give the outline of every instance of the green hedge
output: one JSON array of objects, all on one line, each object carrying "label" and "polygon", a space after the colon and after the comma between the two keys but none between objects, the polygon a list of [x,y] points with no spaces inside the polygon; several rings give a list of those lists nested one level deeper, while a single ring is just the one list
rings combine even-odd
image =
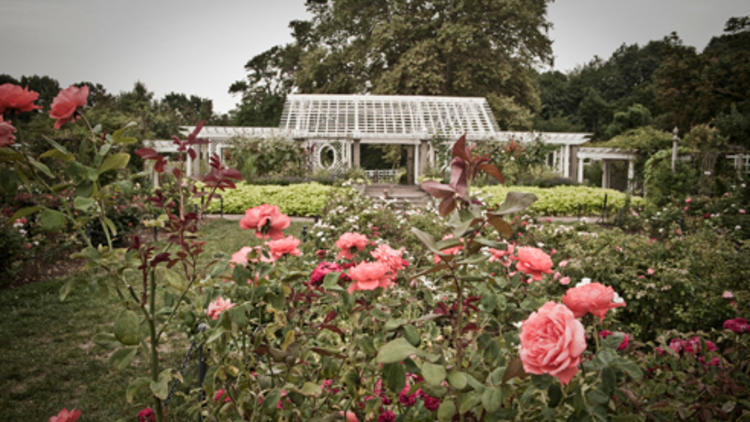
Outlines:
[{"label": "green hedge", "polygon": [[[503,202],[507,193],[511,191],[529,192],[535,194],[538,199],[530,208],[534,211],[543,215],[558,216],[572,216],[577,214],[579,202],[581,205],[581,211],[583,215],[596,215],[601,214],[604,195],[608,194],[607,207],[609,214],[613,209],[622,208],[625,204],[626,193],[614,190],[582,186],[558,186],[550,188],[542,188],[526,186],[511,186],[498,185],[481,187],[477,189],[482,197],[491,205],[497,205]],[[642,205],[646,202],[640,197],[632,196],[631,205]]]},{"label": "green hedge", "polygon": [[[284,214],[295,216],[310,216],[319,215],[331,195],[337,188],[316,183],[295,184],[286,186],[274,185],[252,185],[240,182],[235,189],[221,193],[224,199],[224,214],[243,214],[245,210],[265,203],[277,205]],[[207,209],[211,213],[220,213],[220,201],[214,199]]]}]

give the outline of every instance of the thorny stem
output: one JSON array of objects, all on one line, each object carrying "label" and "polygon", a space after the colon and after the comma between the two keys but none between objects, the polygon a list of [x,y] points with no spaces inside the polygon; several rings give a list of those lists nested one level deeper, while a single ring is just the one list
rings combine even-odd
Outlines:
[{"label": "thorny stem", "polygon": [[[159,372],[159,358],[158,351],[159,337],[156,332],[156,322],[154,318],[155,314],[155,292],[156,288],[155,271],[152,269],[150,276],[150,287],[149,310],[151,317],[147,319],[151,336],[151,365],[152,379],[154,382],[158,382]],[[155,396],[154,395],[155,405],[155,409],[157,418],[157,422],[164,422],[164,417],[161,399]]]}]

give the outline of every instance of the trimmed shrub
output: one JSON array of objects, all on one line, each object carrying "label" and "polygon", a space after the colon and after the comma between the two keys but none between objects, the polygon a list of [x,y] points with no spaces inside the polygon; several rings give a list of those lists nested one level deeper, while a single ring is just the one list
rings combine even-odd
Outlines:
[{"label": "trimmed shrub", "polygon": [[[524,186],[512,186],[498,185],[479,188],[481,195],[489,205],[494,206],[501,204],[504,200],[508,192],[513,191],[529,192],[535,194],[538,199],[529,209],[543,215],[559,216],[564,215],[576,215],[578,211],[578,205],[581,204],[581,211],[583,215],[595,215],[601,213],[605,194],[607,195],[607,207],[609,211],[625,207],[627,194],[615,190],[581,186],[558,186],[550,188],[544,188]],[[639,197],[630,197],[631,205],[643,205],[643,199]]]},{"label": "trimmed shrub", "polygon": [[[284,214],[295,216],[311,216],[320,215],[331,194],[340,188],[322,185],[317,183],[295,184],[286,186],[272,185],[258,186],[240,182],[234,190],[221,193],[224,199],[223,212],[229,214],[243,214],[245,210],[265,203],[276,204]],[[206,208],[209,213],[220,213],[220,202],[217,198]]]}]

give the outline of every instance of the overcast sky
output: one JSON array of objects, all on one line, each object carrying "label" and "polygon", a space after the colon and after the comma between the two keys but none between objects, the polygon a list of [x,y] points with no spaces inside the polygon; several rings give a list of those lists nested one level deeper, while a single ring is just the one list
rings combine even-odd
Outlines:
[{"label": "overcast sky", "polygon": [[[0,72],[19,78],[23,75],[48,75],[59,80],[62,86],[85,80],[102,84],[112,93],[130,90],[136,81],[141,81],[160,98],[172,91],[213,99],[216,112],[227,112],[239,99],[226,93],[229,85],[244,76],[243,65],[255,55],[275,45],[291,42],[288,21],[307,18],[303,0],[0,0]],[[620,44],[645,43],[676,31],[685,44],[702,49],[713,36],[721,33],[728,17],[750,15],[750,0],[558,0],[549,7],[548,19],[555,25],[551,33],[556,69],[567,71],[590,60],[595,54],[606,59]]]}]

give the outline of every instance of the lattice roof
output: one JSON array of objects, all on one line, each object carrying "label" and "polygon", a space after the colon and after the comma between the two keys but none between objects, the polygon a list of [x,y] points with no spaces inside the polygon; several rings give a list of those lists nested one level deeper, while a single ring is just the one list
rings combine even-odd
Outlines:
[{"label": "lattice roof", "polygon": [[453,138],[466,134],[467,138],[476,140],[495,138],[499,128],[487,102],[484,98],[470,97],[404,96],[357,95],[292,94],[288,96],[281,117],[280,129],[288,131],[294,138],[329,138],[380,139],[389,138],[412,139],[427,139],[437,135]]},{"label": "lattice roof", "polygon": [[523,143],[532,142],[537,139],[546,144],[561,145],[580,145],[589,141],[588,137],[592,135],[591,133],[576,133],[554,132],[532,132],[510,131],[500,131],[497,137],[499,140],[506,141],[514,140]]}]

